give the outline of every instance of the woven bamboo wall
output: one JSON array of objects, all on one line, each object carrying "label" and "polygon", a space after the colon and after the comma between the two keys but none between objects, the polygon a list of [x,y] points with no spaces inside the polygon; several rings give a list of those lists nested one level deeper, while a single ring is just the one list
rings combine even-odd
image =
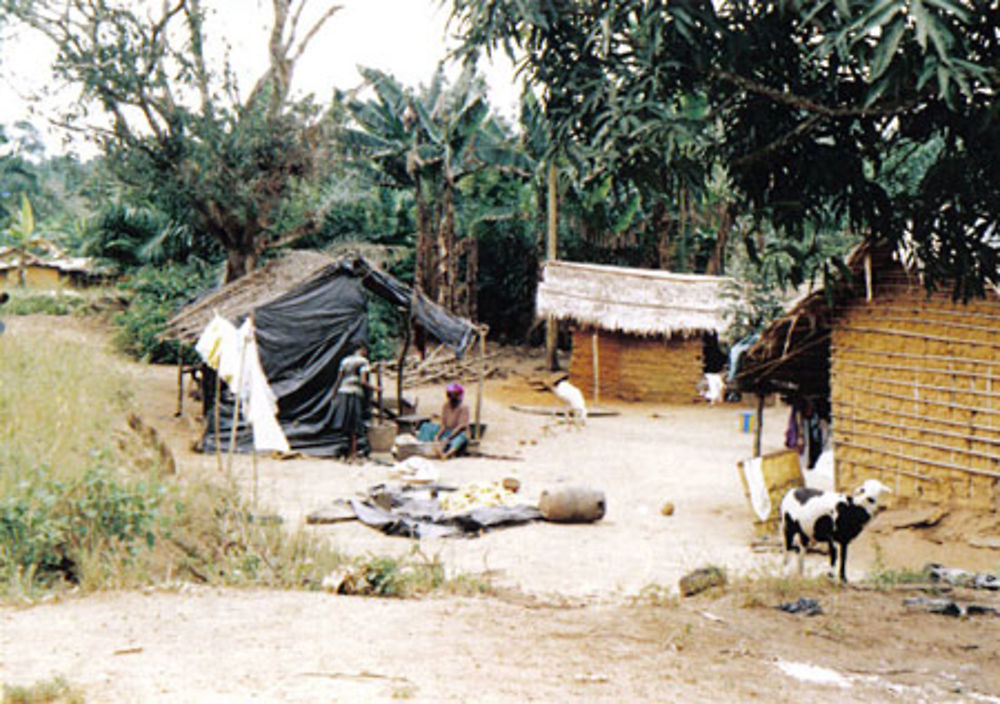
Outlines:
[{"label": "woven bamboo wall", "polygon": [[948,293],[935,294],[929,301],[921,288],[908,286],[902,277],[882,274],[872,302],[860,300],[842,311],[833,329],[831,383],[833,423],[838,488],[851,489],[867,478],[879,478],[898,495],[953,505],[1000,509],[1000,300],[995,296],[965,305],[952,302]]},{"label": "woven bamboo wall", "polygon": [[[699,400],[696,385],[702,374],[703,341],[700,335],[684,338],[678,335],[667,338],[646,338],[598,330],[598,369],[600,398],[679,404],[693,403]],[[594,394],[593,332],[589,329],[573,329],[570,381],[580,389],[588,400],[593,400]]]}]

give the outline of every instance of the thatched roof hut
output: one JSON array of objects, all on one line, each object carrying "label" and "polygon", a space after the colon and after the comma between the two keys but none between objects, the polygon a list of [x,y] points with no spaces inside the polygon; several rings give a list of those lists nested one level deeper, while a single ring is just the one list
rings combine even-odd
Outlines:
[{"label": "thatched roof hut", "polygon": [[847,258],[852,284],[834,292],[815,291],[792,306],[785,316],[771,324],[747,355],[738,378],[743,388],[760,392],[778,391],[829,405],[837,487],[849,490],[867,478],[879,478],[899,495],[984,508],[1000,508],[1000,294],[990,291],[986,298],[962,304],[945,292],[928,293],[917,276],[888,249],[861,246]]},{"label": "thatched roof hut", "polygon": [[[106,283],[112,279],[112,271],[98,265],[94,260],[86,257],[72,257],[57,251],[56,256],[45,257],[30,253],[25,256],[23,263],[26,284],[29,288],[52,289],[64,286],[84,287]],[[11,285],[18,284],[18,276],[20,253],[12,247],[0,248],[0,283]]]},{"label": "thatched roof hut", "polygon": [[557,319],[570,320],[581,326],[645,337],[699,334],[705,332],[721,333],[728,326],[724,314],[727,306],[726,289],[735,283],[727,277],[672,273],[664,271],[554,261],[546,264],[537,294],[536,309],[539,316],[554,315]]},{"label": "thatched roof hut", "polygon": [[[405,313],[408,319],[460,355],[486,333],[469,320],[456,316],[354,253],[333,257],[317,252],[293,251],[244,277],[223,286],[184,308],[169,321],[161,337],[194,345],[216,313],[236,324],[252,314],[261,367],[277,400],[279,422],[291,448],[317,455],[337,454],[349,438],[346,429],[333,426],[332,407],[340,361],[368,339],[368,293],[378,297]],[[200,446],[208,451],[228,441],[235,432],[236,449],[253,449],[252,435],[238,416],[234,432],[232,398],[223,393],[218,399],[219,427],[216,433],[214,414],[206,412],[207,427]],[[397,400],[403,397],[403,356],[397,366]]]},{"label": "thatched roof hut", "polygon": [[602,394],[632,400],[685,403],[697,400],[696,385],[703,371],[706,345],[713,346],[717,335],[726,329],[727,289],[735,285],[732,278],[674,273],[663,271],[553,261],[546,264],[536,299],[536,310],[539,316],[549,316],[573,322],[573,347],[570,368],[570,381],[595,398]]}]

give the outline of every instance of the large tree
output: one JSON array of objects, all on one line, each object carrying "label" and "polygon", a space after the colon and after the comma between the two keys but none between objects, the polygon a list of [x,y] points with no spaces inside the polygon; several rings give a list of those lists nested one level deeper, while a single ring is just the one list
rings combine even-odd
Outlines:
[{"label": "large tree", "polygon": [[[464,40],[463,55],[472,60],[482,51],[504,50],[516,58],[528,80],[540,88],[558,140],[578,140],[605,157],[608,171],[642,189],[656,190],[667,176],[695,190],[709,182],[713,168],[721,164],[731,180],[739,212],[770,223],[791,251],[812,252],[808,241],[827,228],[846,228],[874,239],[909,242],[930,283],[950,279],[957,297],[983,293],[986,282],[1000,282],[997,229],[1000,219],[1000,121],[995,100],[1000,62],[1000,6],[995,2],[961,2],[954,0],[813,0],[756,1],[666,0],[452,0],[453,15]],[[932,141],[939,147],[929,153],[923,146]]]},{"label": "large tree", "polygon": [[227,62],[213,60],[206,50],[206,12],[199,0],[134,3],[123,0],[5,0],[6,11],[50,38],[59,50],[55,67],[58,76],[82,88],[79,111],[69,119],[74,126],[85,111],[100,110],[110,118],[108,126],[95,126],[94,135],[117,172],[140,202],[152,202],[171,216],[219,242],[227,253],[227,281],[251,271],[266,248],[287,233],[275,231],[276,218],[297,182],[314,168],[324,142],[320,134],[320,112],[308,102],[291,100],[290,89],[296,63],[312,39],[339,7],[323,0],[308,24],[303,21],[309,0],[271,0],[273,18],[266,44],[267,68],[244,96]]}]

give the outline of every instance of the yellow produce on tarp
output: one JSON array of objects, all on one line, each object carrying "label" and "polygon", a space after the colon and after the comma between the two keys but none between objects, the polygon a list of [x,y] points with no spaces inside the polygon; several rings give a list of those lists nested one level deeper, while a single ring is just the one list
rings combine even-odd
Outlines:
[{"label": "yellow produce on tarp", "polygon": [[516,494],[504,488],[500,482],[490,482],[488,483],[472,483],[465,485],[454,491],[443,494],[439,499],[441,509],[447,514],[457,514],[466,512],[477,508],[497,506],[512,506],[520,503]]}]

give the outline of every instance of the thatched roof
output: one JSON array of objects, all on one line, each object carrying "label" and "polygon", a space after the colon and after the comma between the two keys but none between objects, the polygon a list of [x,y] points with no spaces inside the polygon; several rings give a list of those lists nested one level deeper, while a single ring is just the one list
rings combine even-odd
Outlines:
[{"label": "thatched roof", "polygon": [[542,280],[537,290],[536,309],[538,316],[554,315],[557,319],[567,319],[586,326],[644,336],[722,332],[729,325],[724,316],[729,303],[725,290],[735,282],[727,277],[672,273],[663,271],[553,261],[546,264]]},{"label": "thatched roof", "polygon": [[334,257],[316,252],[293,250],[280,259],[271,262],[259,269],[214,291],[182,309],[170,320],[161,336],[165,339],[174,339],[193,344],[216,313],[232,321],[241,319],[257,308],[285,294],[324,268],[336,262]]}]

